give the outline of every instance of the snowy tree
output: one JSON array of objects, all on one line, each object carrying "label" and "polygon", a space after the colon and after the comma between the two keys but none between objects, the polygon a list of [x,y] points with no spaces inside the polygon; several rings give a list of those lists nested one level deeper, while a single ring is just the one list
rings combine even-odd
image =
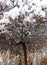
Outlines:
[{"label": "snowy tree", "polygon": [[[0,18],[0,34],[5,34],[6,36],[6,40],[8,40],[10,45],[11,42],[11,46],[13,43],[15,45],[22,44],[23,48],[25,53],[24,52],[25,58],[25,65],[27,65],[27,57],[26,53],[27,55],[26,50],[26,44],[31,44],[32,45],[32,49],[33,47],[35,51],[36,50],[43,46],[44,45],[39,45],[43,43],[44,43],[45,37],[43,37],[44,30],[43,29],[43,25],[41,24],[45,23],[44,17],[45,19],[46,15],[46,12],[45,11],[47,8],[47,1],[45,0],[1,0],[0,3],[1,3],[0,6],[0,15],[1,13]],[[40,44],[39,41],[42,41]],[[36,43],[35,45],[35,41],[37,41]]]}]

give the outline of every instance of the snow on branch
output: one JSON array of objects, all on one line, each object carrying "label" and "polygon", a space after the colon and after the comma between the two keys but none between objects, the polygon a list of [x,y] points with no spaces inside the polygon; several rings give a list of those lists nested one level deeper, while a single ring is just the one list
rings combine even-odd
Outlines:
[{"label": "snow on branch", "polygon": [[[39,16],[43,18],[45,18],[46,14],[45,10],[47,7],[47,0],[1,0],[0,3],[1,4],[0,7],[0,13],[4,13],[0,15],[0,26],[3,27],[5,27],[5,25],[11,22],[10,18],[14,21],[16,18],[17,20],[20,15],[22,18],[22,14],[24,16],[23,21],[23,23],[28,21],[29,22],[33,23],[37,21],[36,20],[34,17],[36,16],[39,17]],[[1,7],[2,5],[3,9],[1,11]],[[4,17],[1,18],[2,15]],[[1,24],[2,24],[2,25],[1,26]],[[1,28],[1,29],[2,29],[3,28]]]}]

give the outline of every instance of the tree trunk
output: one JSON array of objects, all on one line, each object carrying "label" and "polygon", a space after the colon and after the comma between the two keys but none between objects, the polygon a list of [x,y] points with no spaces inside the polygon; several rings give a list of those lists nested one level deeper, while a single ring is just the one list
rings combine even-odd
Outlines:
[{"label": "tree trunk", "polygon": [[[20,41],[16,46],[20,44],[23,46],[24,55],[25,61],[25,65],[27,65],[27,57],[26,46],[24,42]],[[13,50],[12,46],[11,45],[11,50]]]},{"label": "tree trunk", "polygon": [[25,61],[25,65],[27,65],[27,56],[26,47],[25,43],[22,43],[24,53]]}]

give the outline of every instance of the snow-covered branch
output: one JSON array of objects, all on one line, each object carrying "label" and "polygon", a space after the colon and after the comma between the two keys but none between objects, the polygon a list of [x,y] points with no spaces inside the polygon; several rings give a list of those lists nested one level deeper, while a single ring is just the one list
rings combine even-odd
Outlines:
[{"label": "snow-covered branch", "polygon": [[[22,19],[23,24],[25,25],[25,29],[27,24],[26,24],[28,21],[28,24],[32,24],[36,22],[36,17],[38,17],[39,19],[39,17],[43,19],[44,17],[45,19],[46,14],[45,10],[47,7],[47,0],[1,0],[0,2],[2,7],[3,7],[2,11],[0,6],[0,12],[3,12],[2,16],[3,16],[0,20],[0,25],[1,27],[0,27],[2,31],[2,26],[3,27],[5,31],[5,26],[10,23],[11,25],[13,21],[14,22],[16,23],[17,21],[17,23],[21,22],[21,21]],[[21,18],[21,20],[19,19],[19,15]],[[19,24],[23,25],[21,23]],[[0,16],[1,18],[1,14]],[[11,21],[10,19],[11,17]],[[27,3],[26,4],[26,2],[27,2]],[[22,18],[22,17],[23,17],[24,18]],[[39,21],[38,20],[38,22],[39,22]]]}]

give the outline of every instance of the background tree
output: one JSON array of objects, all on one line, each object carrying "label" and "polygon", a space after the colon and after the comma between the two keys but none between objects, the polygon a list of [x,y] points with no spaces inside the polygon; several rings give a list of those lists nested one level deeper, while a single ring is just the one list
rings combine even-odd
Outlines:
[{"label": "background tree", "polygon": [[44,0],[37,0],[39,1],[35,0],[37,1],[33,0],[19,0],[21,1],[17,0],[5,0],[7,1],[3,0],[1,2],[1,7],[3,7],[2,12],[3,10],[3,14],[1,15],[5,16],[0,20],[0,24],[1,28],[0,27],[1,32],[0,33],[3,34],[1,33],[5,34],[7,42],[8,40],[9,42],[10,47],[11,45],[11,50],[12,48],[13,50],[12,45],[17,45],[22,44],[24,52],[25,58],[25,65],[27,65],[27,55],[26,48],[29,44],[29,47],[33,49],[33,51],[35,51],[43,47],[44,46],[45,46],[44,42],[45,44],[45,38],[44,33],[45,35],[45,28],[44,30],[45,27],[44,22],[45,24],[44,20],[45,21],[44,19],[46,15],[46,12],[45,11],[47,7],[45,6],[47,5],[46,0],[45,1],[44,3]]}]

